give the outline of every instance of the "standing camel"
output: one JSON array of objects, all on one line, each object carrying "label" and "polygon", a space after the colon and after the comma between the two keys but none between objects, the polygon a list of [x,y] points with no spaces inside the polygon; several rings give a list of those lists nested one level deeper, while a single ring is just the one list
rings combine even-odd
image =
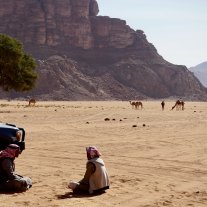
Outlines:
[{"label": "standing camel", "polygon": [[135,102],[133,101],[129,101],[131,106],[132,106],[132,109],[135,108]]},{"label": "standing camel", "polygon": [[177,100],[175,104],[172,108],[171,110],[173,110],[176,106],[176,110],[184,110],[184,103],[185,105],[184,101]]},{"label": "standing camel", "polygon": [[31,106],[31,105],[35,106],[36,102],[37,101],[33,98],[29,100],[29,106]]},{"label": "standing camel", "polygon": [[142,110],[143,108],[143,103],[140,101],[129,101],[132,106],[132,108],[139,109],[139,106]]}]

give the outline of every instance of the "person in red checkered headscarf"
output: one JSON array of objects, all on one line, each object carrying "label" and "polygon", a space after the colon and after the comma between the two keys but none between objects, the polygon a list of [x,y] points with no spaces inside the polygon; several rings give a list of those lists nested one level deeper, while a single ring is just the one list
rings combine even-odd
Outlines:
[{"label": "person in red checkered headscarf", "polygon": [[31,187],[32,186],[32,182],[30,178],[21,176],[16,174],[15,171],[15,161],[14,163],[15,158],[17,158],[21,152],[19,146],[15,144],[11,144],[7,146],[7,148],[1,151],[0,152],[0,191],[11,191],[15,192],[20,191],[24,191]]},{"label": "person in red checkered headscarf", "polygon": [[95,146],[88,146],[90,147],[86,147],[87,158],[88,160],[86,164],[86,171],[84,176],[83,179],[78,182],[70,181],[68,187],[73,190],[73,193],[78,194],[82,193],[89,194],[99,193],[104,192],[107,188],[108,190],[110,185],[108,173],[105,166],[104,161],[100,158],[101,154]]}]

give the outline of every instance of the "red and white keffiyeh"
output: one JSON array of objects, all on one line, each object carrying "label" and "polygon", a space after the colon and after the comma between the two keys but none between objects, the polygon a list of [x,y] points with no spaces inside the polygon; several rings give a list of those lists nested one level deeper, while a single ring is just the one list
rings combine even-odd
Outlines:
[{"label": "red and white keffiyeh", "polygon": [[88,160],[95,158],[97,158],[101,156],[101,154],[95,146],[88,146],[90,147],[86,147],[87,156]]},{"label": "red and white keffiyeh", "polygon": [[1,151],[0,152],[0,158],[8,158],[15,159],[16,156],[17,158],[20,153],[20,147],[18,145],[14,144],[11,144],[7,146],[7,148]]}]

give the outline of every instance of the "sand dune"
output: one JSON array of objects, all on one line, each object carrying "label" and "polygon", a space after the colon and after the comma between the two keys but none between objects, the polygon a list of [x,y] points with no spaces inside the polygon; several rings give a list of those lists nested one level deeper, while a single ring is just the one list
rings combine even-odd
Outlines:
[{"label": "sand dune", "polygon": [[[28,103],[13,101],[0,101],[0,121],[15,124],[26,129],[26,149],[16,161],[16,173],[31,177],[33,181],[33,186],[29,191],[19,194],[0,194],[0,207],[22,207],[26,206],[43,207],[65,207],[69,206],[78,207],[110,207],[114,206],[147,207],[186,207],[190,206],[199,207],[207,207],[207,102],[186,102],[184,111],[170,110],[174,102],[166,102],[165,112],[161,110],[160,101],[143,101],[144,110],[133,110],[128,102],[111,101],[107,102],[37,102],[36,107],[28,107]],[[100,150],[110,175],[111,187],[107,192],[99,196],[83,197],[72,197],[67,186],[68,181],[81,179],[85,171],[86,156],[84,147],[95,144]],[[105,122],[105,118],[110,119]]]}]

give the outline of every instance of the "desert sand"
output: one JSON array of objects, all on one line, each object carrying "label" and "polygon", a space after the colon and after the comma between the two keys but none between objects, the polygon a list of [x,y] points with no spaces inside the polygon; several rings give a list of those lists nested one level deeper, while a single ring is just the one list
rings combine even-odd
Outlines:
[{"label": "desert sand", "polygon": [[[6,101],[0,100],[0,122],[13,124],[26,130],[26,149],[16,160],[16,173],[31,177],[34,185],[27,192],[11,194],[0,194],[0,207],[22,207],[26,206],[39,207],[110,207],[115,206],[126,207],[160,207],[164,206],[173,207],[207,207],[207,102],[185,102],[185,111],[170,110],[175,101],[166,101],[165,111],[161,111],[161,101],[143,101],[144,110],[134,110],[127,101],[85,102],[42,102],[38,101],[34,107],[28,106],[28,102],[20,101]],[[71,190],[67,188],[67,183],[71,180],[79,181],[83,176],[85,171],[86,158],[85,147],[94,144],[101,152],[110,176],[111,185],[109,190],[104,194],[96,196],[71,196]],[[106,117],[110,121],[105,121]]]}]

